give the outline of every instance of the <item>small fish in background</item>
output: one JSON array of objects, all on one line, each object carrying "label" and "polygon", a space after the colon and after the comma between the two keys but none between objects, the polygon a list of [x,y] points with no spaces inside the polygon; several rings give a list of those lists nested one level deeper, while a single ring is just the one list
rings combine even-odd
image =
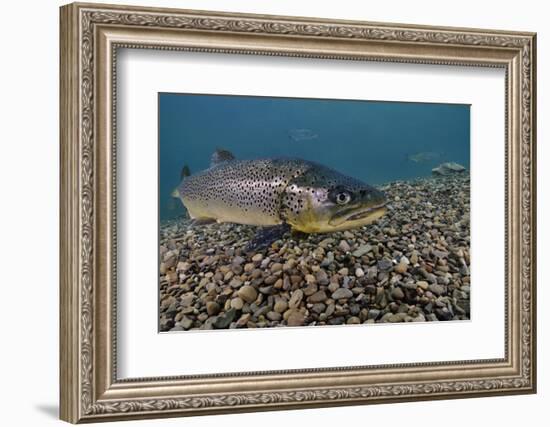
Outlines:
[{"label": "small fish in background", "polygon": [[466,171],[465,167],[457,163],[453,162],[448,162],[441,164],[437,167],[432,169],[432,174],[435,176],[445,176],[459,174],[463,173]]},{"label": "small fish in background", "polygon": [[265,246],[289,230],[305,233],[325,233],[360,227],[371,223],[386,213],[386,198],[384,193],[367,184],[315,162],[294,158],[269,158],[250,160],[236,160],[229,151],[219,150],[213,154],[210,168],[190,176],[185,176],[172,195],[180,199],[195,223],[200,224],[227,222],[267,227],[253,241],[253,247]]},{"label": "small fish in background", "polygon": [[442,158],[442,154],[441,153],[433,152],[418,152],[418,153],[406,155],[406,159],[409,161],[416,163],[421,163],[432,162],[438,160]]},{"label": "small fish in background", "polygon": [[288,132],[289,138],[297,142],[302,141],[306,141],[316,139],[318,138],[318,134],[317,134],[310,129],[302,128],[304,129],[290,129]]}]

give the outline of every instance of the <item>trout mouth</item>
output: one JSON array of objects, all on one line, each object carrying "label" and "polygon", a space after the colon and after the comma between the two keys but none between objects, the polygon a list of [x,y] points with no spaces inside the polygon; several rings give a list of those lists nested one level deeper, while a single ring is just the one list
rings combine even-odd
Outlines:
[{"label": "trout mouth", "polygon": [[344,212],[337,213],[329,222],[330,225],[338,226],[346,222],[350,222],[359,221],[366,219],[372,218],[373,220],[378,218],[383,215],[386,211],[386,202],[384,201],[378,204],[363,208],[353,209],[348,210]]}]

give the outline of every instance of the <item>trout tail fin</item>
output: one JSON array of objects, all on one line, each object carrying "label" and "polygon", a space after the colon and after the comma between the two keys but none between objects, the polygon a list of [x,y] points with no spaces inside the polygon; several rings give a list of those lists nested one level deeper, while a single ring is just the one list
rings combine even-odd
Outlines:
[{"label": "trout tail fin", "polygon": [[190,169],[188,165],[184,165],[180,173],[180,179],[182,180],[191,175],[191,173]]},{"label": "trout tail fin", "polygon": [[[191,175],[190,169],[188,165],[184,165],[180,173],[180,180],[183,181],[183,180]],[[177,187],[172,191],[171,196],[175,198],[179,198],[180,197],[179,188],[179,184],[178,187]]]}]

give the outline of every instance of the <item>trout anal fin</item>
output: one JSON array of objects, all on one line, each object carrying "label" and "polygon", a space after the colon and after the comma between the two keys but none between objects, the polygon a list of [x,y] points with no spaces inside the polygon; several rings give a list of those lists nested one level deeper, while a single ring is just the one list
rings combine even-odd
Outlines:
[{"label": "trout anal fin", "polygon": [[192,227],[193,226],[202,226],[212,224],[217,222],[216,219],[212,218],[193,218],[190,223]]},{"label": "trout anal fin", "polygon": [[268,247],[274,242],[282,238],[284,234],[290,231],[290,227],[287,223],[283,223],[283,224],[261,228],[255,236],[250,240],[245,249],[246,252],[258,251],[264,249]]}]

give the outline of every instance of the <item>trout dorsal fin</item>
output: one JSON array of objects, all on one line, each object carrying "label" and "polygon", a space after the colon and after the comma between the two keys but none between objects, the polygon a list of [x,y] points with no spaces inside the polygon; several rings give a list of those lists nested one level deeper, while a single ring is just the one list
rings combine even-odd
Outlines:
[{"label": "trout dorsal fin", "polygon": [[213,167],[218,165],[224,162],[233,160],[236,158],[235,157],[230,151],[217,148],[211,157],[211,161],[210,166]]}]

